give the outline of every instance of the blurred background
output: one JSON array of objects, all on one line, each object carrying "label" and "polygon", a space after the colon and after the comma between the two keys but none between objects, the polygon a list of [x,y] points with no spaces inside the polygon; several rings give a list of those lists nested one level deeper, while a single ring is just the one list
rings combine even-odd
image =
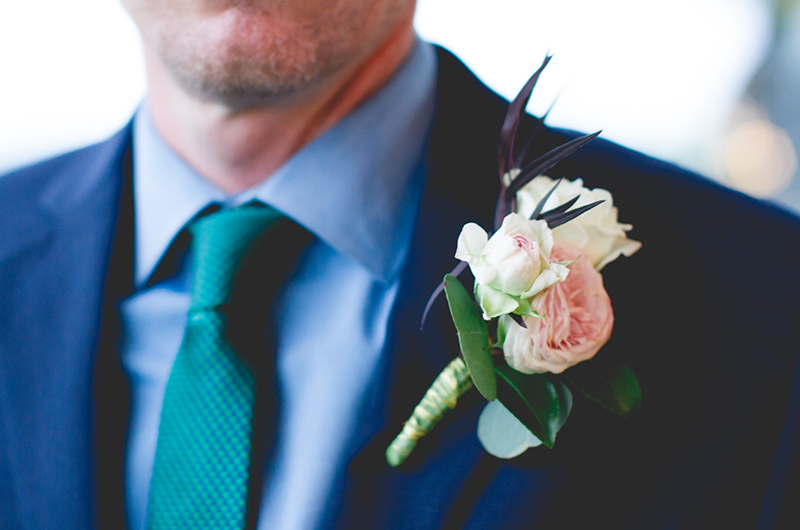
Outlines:
[{"label": "blurred background", "polygon": [[[699,172],[732,187],[800,211],[800,177],[797,164],[800,141],[800,0],[491,0],[419,0],[415,24],[420,35],[453,51],[488,85],[507,98],[513,97],[548,52],[554,56],[533,96],[529,110],[540,115],[556,102],[548,118],[549,125],[587,131],[603,130],[603,137]],[[115,0],[30,0],[0,4],[0,172],[105,138],[126,123],[145,94],[145,79],[136,29]]]}]

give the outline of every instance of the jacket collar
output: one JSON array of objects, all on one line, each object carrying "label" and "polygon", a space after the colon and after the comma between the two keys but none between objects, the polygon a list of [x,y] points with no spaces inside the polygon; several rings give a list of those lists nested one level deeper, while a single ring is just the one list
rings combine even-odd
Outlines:
[{"label": "jacket collar", "polygon": [[436,63],[435,52],[432,45],[418,41],[408,57],[383,86],[333,126],[296,153],[262,183],[231,197],[199,175],[162,139],[153,122],[149,104],[142,105],[134,120],[134,139],[136,223],[136,281],[143,286],[174,238],[189,221],[211,203],[233,206],[255,200],[271,205],[304,227],[316,237],[384,282],[392,281],[405,260],[414,224],[423,177],[417,169],[432,121]]}]

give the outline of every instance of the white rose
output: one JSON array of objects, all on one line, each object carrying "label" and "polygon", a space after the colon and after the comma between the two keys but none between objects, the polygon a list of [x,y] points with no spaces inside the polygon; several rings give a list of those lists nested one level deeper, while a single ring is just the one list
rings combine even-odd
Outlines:
[{"label": "white rose", "polygon": [[521,214],[512,213],[505,218],[500,229],[491,237],[477,224],[469,223],[464,226],[458,240],[458,245],[455,257],[468,263],[475,278],[475,292],[483,311],[483,317],[487,320],[503,314],[514,313],[533,316],[530,305],[530,298],[544,289],[566,278],[568,271],[566,267],[557,263],[550,263],[550,255],[553,245],[552,233],[544,221],[531,221]]},{"label": "white rose", "polygon": [[[553,238],[582,250],[583,255],[589,259],[596,270],[601,270],[604,266],[622,255],[629,256],[636,252],[641,246],[640,242],[629,239],[625,233],[631,229],[632,225],[617,223],[617,209],[613,204],[613,197],[608,191],[598,188],[591,190],[584,187],[581,178],[574,181],[562,181],[544,205],[545,212],[558,206],[578,196],[581,196],[572,208],[579,207],[600,200],[604,202],[576,218],[552,230]],[[538,203],[552,188],[555,182],[547,176],[538,176],[517,193],[517,209],[520,214],[530,216]]]}]

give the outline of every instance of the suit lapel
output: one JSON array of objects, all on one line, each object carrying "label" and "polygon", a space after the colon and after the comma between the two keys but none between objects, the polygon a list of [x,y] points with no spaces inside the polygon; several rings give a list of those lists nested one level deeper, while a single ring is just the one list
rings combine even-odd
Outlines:
[{"label": "suit lapel", "polygon": [[[434,304],[424,331],[419,330],[421,314],[428,297],[443,277],[457,262],[453,256],[458,235],[464,223],[472,221],[488,226],[497,192],[496,143],[505,110],[504,102],[478,82],[452,55],[440,49],[436,115],[427,153],[428,176],[409,257],[404,269],[392,322],[393,327],[382,366],[369,391],[353,458],[348,467],[340,498],[332,499],[332,505],[342,504],[341,511],[331,513],[328,526],[340,528],[437,528],[447,524],[448,514],[463,498],[470,486],[470,477],[483,467],[484,453],[474,433],[482,399],[476,392],[470,392],[419,445],[406,464],[395,470],[385,462],[384,451],[438,373],[458,354],[457,340],[444,296]],[[456,189],[451,186],[461,175],[464,183]],[[469,272],[462,279],[468,284]],[[485,105],[488,99],[497,105]]]},{"label": "suit lapel", "polygon": [[[0,245],[0,289],[10,295],[7,307],[24,308],[24,316],[4,318],[0,346],[11,354],[0,358],[0,411],[10,428],[2,430],[21,519],[26,527],[88,528],[98,521],[119,521],[121,492],[110,485],[122,483],[120,469],[110,470],[114,452],[99,451],[99,461],[92,456],[104,447],[123,448],[125,406],[115,407],[118,425],[108,428],[115,414],[93,403],[93,391],[109,402],[109,373],[115,373],[113,381],[123,381],[107,354],[113,347],[115,316],[102,310],[111,297],[117,297],[123,274],[107,277],[112,253],[116,219],[120,206],[124,153],[130,146],[129,128],[109,141],[51,164],[52,174],[41,177],[46,186],[28,203],[19,205],[25,225]],[[418,330],[421,312],[429,294],[455,262],[452,248],[462,225],[469,221],[489,221],[496,191],[494,147],[504,111],[504,102],[478,83],[454,57],[440,49],[437,112],[428,154],[429,175],[408,263],[403,272],[388,349],[363,410],[361,428],[354,434],[351,470],[369,479],[353,481],[357,491],[343,490],[345,500],[355,493],[359,504],[372,497],[375,501],[372,524],[345,504],[343,521],[359,521],[348,526],[391,526],[430,519],[441,522],[443,506],[452,506],[483,453],[473,433],[479,407],[475,393],[444,421],[417,452],[405,470],[393,470],[385,462],[383,451],[436,375],[457,353],[457,344],[444,299],[438,301],[424,333]],[[425,498],[434,509],[410,514],[406,509],[415,498]],[[453,174],[481,179],[451,190]],[[409,503],[397,499],[386,506],[392,491],[402,491]],[[475,112],[462,112],[478,99],[483,103]],[[98,413],[97,441],[94,437],[93,413]],[[99,510],[93,506],[93,494],[99,488]],[[454,484],[442,485],[441,479],[450,476]],[[104,376],[94,380],[95,370]],[[485,105],[488,98],[497,105]]]},{"label": "suit lapel", "polygon": [[120,163],[130,140],[127,129],[104,143],[41,165],[35,177],[44,183],[35,196],[10,197],[9,204],[21,210],[20,227],[0,246],[0,290],[6,299],[1,312],[16,312],[0,316],[0,352],[0,404],[4,425],[0,427],[17,498],[18,516],[25,528],[90,528],[93,522],[92,495],[93,486],[92,383],[94,354],[96,350],[111,237],[118,206],[121,178]]},{"label": "suit lapel", "polygon": [[[430,143],[430,174],[396,310],[394,335],[382,378],[376,378],[372,417],[363,425],[371,440],[350,463],[339,528],[476,528],[579,527],[600,519],[631,528],[662,526],[728,515],[730,521],[754,519],[765,478],[730,471],[743,464],[763,474],[782,416],[765,413],[773,403],[786,403],[787,397],[777,395],[789,387],[794,359],[796,339],[772,342],[772,348],[751,346],[754,328],[736,314],[737,302],[723,308],[738,280],[716,282],[722,275],[747,270],[755,262],[724,272],[719,263],[734,263],[735,238],[757,233],[724,211],[747,204],[677,170],[599,140],[553,168],[553,176],[584,177],[588,186],[612,189],[617,207],[638,228],[632,236],[645,241],[645,248],[628,267],[624,260],[604,272],[604,281],[615,306],[618,326],[603,356],[623,360],[635,370],[646,393],[647,416],[631,421],[615,417],[576,393],[572,415],[553,450],[534,450],[502,464],[484,453],[474,433],[482,399],[473,391],[419,445],[407,463],[395,470],[386,464],[382,453],[440,369],[457,353],[454,331],[442,299],[436,303],[424,333],[416,330],[427,295],[456,261],[451,258],[460,227],[471,220],[487,226],[497,189],[494,151],[505,104],[478,83],[450,54],[440,51],[436,125]],[[545,129],[536,140],[532,157],[569,139],[573,133]],[[753,350],[764,356],[755,375],[765,378],[767,359],[775,364],[770,381],[757,388],[749,367]],[[698,268],[685,268],[664,276],[664,266],[676,256],[691,256]],[[697,351],[690,369],[674,373],[675,355]],[[760,422],[769,416],[770,432],[743,428],[738,414]],[[793,329],[778,310],[767,328],[773,332]],[[677,216],[671,209],[674,204],[688,204],[685,214]],[[762,300],[764,308],[776,303],[753,292],[751,300]],[[525,138],[533,120],[524,120],[519,137]],[[736,418],[721,419],[720,411],[735,411]],[[675,293],[691,293],[693,305]],[[681,325],[676,331],[673,316],[679,314]],[[730,328],[737,320],[745,334]],[[731,511],[729,500],[742,505]],[[790,273],[774,276],[785,282]]]},{"label": "suit lapel", "polygon": [[[497,138],[508,104],[478,81],[455,57],[440,48],[436,116],[429,143],[428,162],[429,174],[409,258],[404,271],[393,320],[394,328],[380,376],[374,379],[355,454],[348,468],[341,498],[332,499],[332,506],[341,503],[342,511],[331,515],[329,527],[348,528],[454,528],[472,524],[479,528],[493,523],[479,519],[481,515],[509,512],[509,521],[520,512],[501,506],[486,506],[485,490],[502,490],[488,499],[490,503],[513,497],[503,494],[504,482],[515,491],[539,491],[544,495],[538,500],[529,498],[524,504],[526,517],[546,512],[546,493],[563,480],[564,470],[559,464],[564,451],[540,451],[519,462],[503,465],[484,451],[476,437],[476,422],[485,401],[477,392],[468,392],[420,444],[405,464],[394,470],[385,462],[384,451],[438,373],[458,354],[457,338],[444,296],[435,302],[423,332],[419,331],[420,318],[428,296],[457,261],[453,256],[457,239],[463,225],[472,221],[490,229],[495,200],[499,191],[496,161]],[[563,143],[567,138],[543,128],[535,142],[530,157]],[[527,138],[535,120],[524,119],[518,137]],[[473,281],[468,270],[460,278],[469,287]],[[470,512],[474,504],[483,506]]]}]

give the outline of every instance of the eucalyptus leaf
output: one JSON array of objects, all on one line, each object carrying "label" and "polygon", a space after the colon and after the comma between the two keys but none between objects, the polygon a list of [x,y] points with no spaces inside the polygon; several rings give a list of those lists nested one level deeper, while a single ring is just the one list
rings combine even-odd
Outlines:
[{"label": "eucalyptus leaf", "polygon": [[444,289],[453,321],[458,334],[460,349],[476,388],[487,400],[491,401],[497,398],[497,383],[494,370],[487,326],[468,291],[455,276],[449,274],[444,277]]},{"label": "eucalyptus leaf", "polygon": [[627,418],[638,414],[641,409],[641,390],[637,379],[633,371],[626,364],[619,362],[604,362],[597,359],[577,365],[564,372],[565,377],[586,396],[612,412]]},{"label": "eucalyptus leaf", "polygon": [[545,445],[549,448],[553,447],[557,433],[567,419],[572,407],[572,394],[564,384],[559,381],[554,381],[542,374],[524,374],[515,370],[507,365],[503,358],[499,358],[494,365],[497,376],[497,392],[498,400]]},{"label": "eucalyptus leaf", "polygon": [[494,400],[485,406],[478,420],[477,429],[477,436],[486,451],[496,457],[505,459],[514,458],[529,448],[538,446],[543,443],[505,407],[499,400]]}]

